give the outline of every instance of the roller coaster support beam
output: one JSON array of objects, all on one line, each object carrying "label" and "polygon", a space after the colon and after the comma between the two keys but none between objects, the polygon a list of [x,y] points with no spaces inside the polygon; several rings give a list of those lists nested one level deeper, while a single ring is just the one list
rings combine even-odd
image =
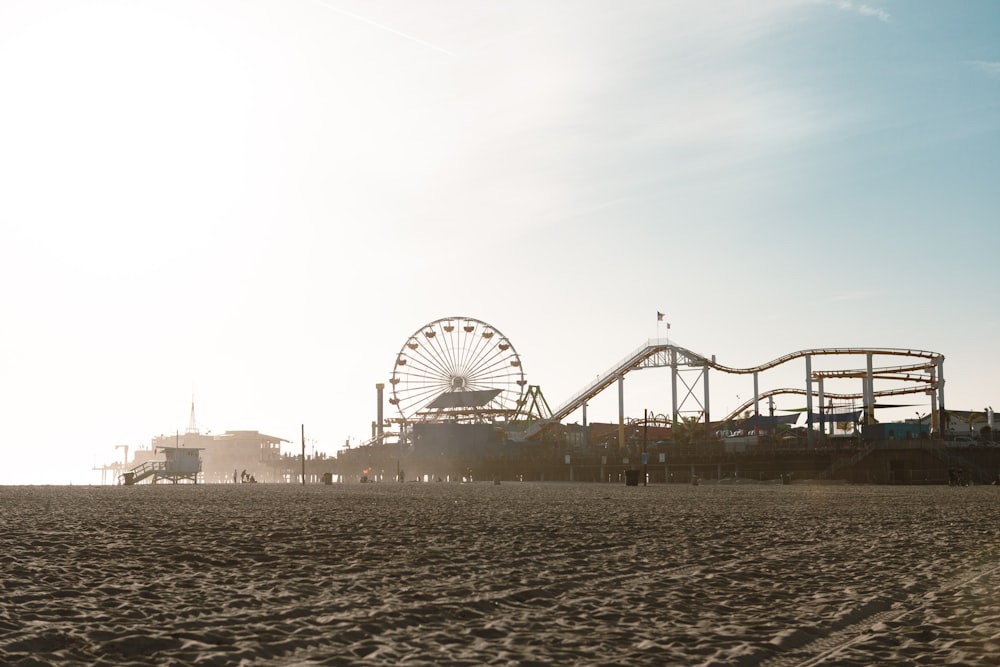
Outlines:
[{"label": "roller coaster support beam", "polygon": [[811,360],[811,355],[805,355],[806,379],[806,391],[807,431],[807,444],[811,447],[813,443],[813,421],[812,390],[811,383],[812,383]]},{"label": "roller coaster support beam", "polygon": [[[706,433],[710,424],[710,408],[709,385],[709,369],[710,367],[707,361],[703,364],[703,375],[704,411]],[[712,359],[712,363],[715,364],[715,357],[713,354]]]},{"label": "roller coaster support beam", "polygon": [[944,389],[945,385],[945,380],[943,370],[943,359],[938,359],[937,365],[938,397],[939,408],[934,412],[938,417],[935,423],[939,437],[943,437],[943,431],[948,423]]},{"label": "roller coaster support beam", "polygon": [[582,405],[582,443],[585,448],[589,445],[588,425],[587,418],[587,402],[583,400]]},{"label": "roller coaster support beam", "polygon": [[822,377],[818,377],[818,403],[820,426],[819,430],[821,434],[825,434],[826,430],[826,421],[824,387],[824,381]]},{"label": "roller coaster support beam", "polygon": [[618,376],[617,380],[618,388],[619,425],[618,428],[618,438],[619,450],[622,450],[625,446],[625,429],[624,424],[625,420],[624,413],[624,388],[623,384],[624,380],[624,374]]},{"label": "roller coaster support beam", "polygon": [[866,355],[867,363],[864,391],[864,400],[866,417],[865,422],[866,426],[875,424],[874,407],[874,391],[873,368],[873,353],[868,351]]},{"label": "roller coaster support beam", "polygon": [[677,379],[678,372],[677,367],[677,349],[672,347],[670,351],[671,385],[672,411],[671,410],[672,420],[672,433],[677,433],[678,425],[678,402]]},{"label": "roller coaster support beam", "polygon": [[929,391],[931,402],[931,425],[932,437],[940,437],[939,422],[939,415],[937,394],[933,390]]},{"label": "roller coaster support beam", "polygon": [[[756,370],[753,374],[753,387],[754,397],[753,402],[754,416],[759,418],[759,396],[758,373]],[[756,428],[758,438],[758,442],[760,434],[759,420],[757,420],[758,425]]]}]

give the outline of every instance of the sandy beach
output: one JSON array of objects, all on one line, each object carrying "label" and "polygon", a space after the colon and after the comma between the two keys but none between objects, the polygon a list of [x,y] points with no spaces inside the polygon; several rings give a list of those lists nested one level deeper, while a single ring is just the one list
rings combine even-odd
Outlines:
[{"label": "sandy beach", "polygon": [[407,483],[317,486],[239,485],[100,487],[0,487],[0,664],[237,665],[441,664],[742,665],[999,664],[1000,648],[1000,486],[955,487],[745,484],[640,486],[514,483],[430,484]]}]

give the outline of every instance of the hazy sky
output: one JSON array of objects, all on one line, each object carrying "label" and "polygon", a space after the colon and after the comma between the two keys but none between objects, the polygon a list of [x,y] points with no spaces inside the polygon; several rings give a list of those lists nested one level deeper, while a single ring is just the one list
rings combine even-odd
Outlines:
[{"label": "hazy sky", "polygon": [[[673,341],[732,366],[752,366],[803,348],[863,346],[918,348],[944,353],[947,408],[1000,407],[997,292],[1000,282],[1000,2],[744,0],[643,2],[248,0],[0,1],[0,308],[0,400],[4,439],[0,483],[88,483],[99,479],[90,467],[122,458],[115,445],[147,446],[152,436],[186,429],[193,394],[201,430],[252,429],[298,442],[301,423],[311,448],[332,453],[347,439],[366,439],[375,415],[375,383],[386,382],[405,340],[425,323],[456,314],[487,321],[512,340],[527,375],[554,407],[657,333],[656,311],[665,312]],[[669,371],[646,370],[626,376],[626,413],[669,412]],[[747,379],[712,375],[713,417],[753,393]],[[592,403],[590,421],[617,421],[617,396],[613,390]],[[898,419],[929,410],[927,397],[917,397]]]}]

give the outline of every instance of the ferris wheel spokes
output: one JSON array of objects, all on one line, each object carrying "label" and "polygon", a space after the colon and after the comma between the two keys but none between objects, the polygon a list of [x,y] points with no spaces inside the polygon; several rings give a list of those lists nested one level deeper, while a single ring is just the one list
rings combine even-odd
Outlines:
[{"label": "ferris wheel spokes", "polygon": [[[431,419],[435,417],[481,419],[499,417],[512,418],[523,404],[522,395],[525,384],[520,360],[510,341],[492,326],[472,318],[443,318],[422,327],[409,337],[397,355],[391,380],[392,392],[390,403],[397,406],[404,421],[414,419]],[[457,395],[446,400],[440,398],[449,393]],[[433,410],[426,409],[432,404],[439,406]]]}]

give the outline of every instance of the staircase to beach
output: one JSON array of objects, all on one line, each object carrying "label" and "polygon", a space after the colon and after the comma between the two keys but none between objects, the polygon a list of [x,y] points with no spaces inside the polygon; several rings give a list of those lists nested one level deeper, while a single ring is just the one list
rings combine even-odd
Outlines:
[{"label": "staircase to beach", "polygon": [[937,458],[948,465],[949,469],[957,469],[962,471],[966,479],[974,483],[987,484],[991,483],[995,477],[994,471],[978,463],[955,452],[953,448],[946,447],[939,440],[922,443],[923,448],[929,451]]},{"label": "staircase to beach", "polygon": [[833,478],[834,474],[846,468],[850,468],[857,464],[872,453],[873,449],[868,443],[862,449],[854,453],[849,457],[840,458],[833,461],[831,465],[819,475],[821,479],[828,479]]},{"label": "staircase to beach", "polygon": [[[946,447],[942,442],[934,440],[908,441],[905,448],[910,449],[922,450],[929,453],[947,466],[949,470],[961,471],[964,478],[974,483],[987,484],[993,482],[996,473],[991,469],[975,461],[956,453],[953,448]],[[885,445],[878,445],[866,444],[863,448],[848,457],[843,457],[835,460],[819,477],[827,480],[833,478],[837,472],[856,466],[877,450],[885,448]]]}]

